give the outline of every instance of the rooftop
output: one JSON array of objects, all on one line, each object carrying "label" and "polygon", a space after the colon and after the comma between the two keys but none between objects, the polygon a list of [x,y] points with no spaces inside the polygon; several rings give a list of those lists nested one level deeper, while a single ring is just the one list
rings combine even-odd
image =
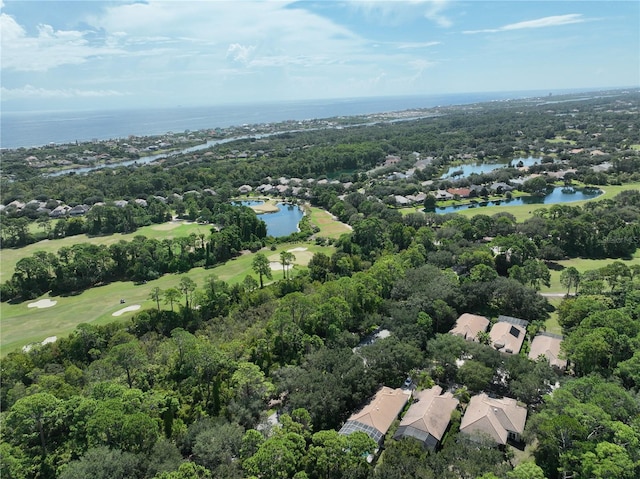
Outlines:
[{"label": "rooftop", "polygon": [[533,360],[537,360],[539,356],[545,356],[551,365],[561,369],[565,369],[567,365],[567,361],[559,358],[561,345],[563,339],[562,336],[544,332],[537,335],[533,340],[530,347],[529,358]]},{"label": "rooftop", "polygon": [[510,398],[491,398],[483,393],[471,398],[461,422],[460,428],[460,432],[467,434],[483,434],[488,436],[500,444],[506,444],[510,432],[512,433],[521,434],[524,430],[527,414],[526,408],[517,405],[517,400]]},{"label": "rooftop", "polygon": [[353,414],[342,427],[339,432],[346,435],[359,430],[366,433],[375,440],[379,442],[386,433],[393,422],[398,416],[410,398],[411,393],[402,389],[392,389],[385,386],[380,389],[368,404],[363,407],[359,412]]},{"label": "rooftop", "polygon": [[490,322],[486,317],[467,313],[463,313],[456,321],[454,328],[450,330],[450,334],[458,335],[468,340],[477,340],[477,334],[480,332],[485,332]]},{"label": "rooftop", "polygon": [[442,438],[447,428],[450,421],[451,414],[459,404],[459,401],[453,397],[452,393],[448,392],[442,393],[442,388],[439,386],[435,386],[429,389],[420,391],[417,395],[417,401],[412,404],[403,418],[401,422],[396,436],[411,436],[421,440],[425,441],[429,434],[439,442]]}]

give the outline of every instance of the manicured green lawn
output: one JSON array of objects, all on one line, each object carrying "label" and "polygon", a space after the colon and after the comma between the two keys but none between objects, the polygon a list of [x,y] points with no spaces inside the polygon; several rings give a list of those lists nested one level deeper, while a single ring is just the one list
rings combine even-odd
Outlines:
[{"label": "manicured green lawn", "polygon": [[[79,294],[71,296],[54,296],[44,295],[31,301],[16,304],[0,303],[0,323],[1,329],[0,354],[4,355],[11,351],[33,342],[39,342],[50,336],[62,337],[72,332],[79,323],[103,324],[132,317],[135,312],[129,312],[117,317],[111,315],[125,307],[139,304],[144,309],[157,307],[155,302],[149,299],[150,291],[156,286],[163,290],[178,286],[181,277],[188,276],[201,287],[206,277],[214,273],[219,279],[232,284],[242,281],[248,274],[258,279],[252,268],[253,254],[246,254],[210,269],[196,268],[182,275],[166,275],[156,280],[137,285],[131,282],[117,282],[87,290]],[[263,248],[262,252],[272,261],[278,261],[280,251],[305,248],[305,251],[292,251],[295,256],[294,268],[306,266],[314,253],[321,252],[330,255],[335,251],[333,247],[319,246],[311,242],[281,245],[274,251]],[[40,309],[27,307],[30,303],[47,298],[57,301],[56,306]],[[282,269],[278,268],[273,271],[273,280],[282,279]],[[120,299],[125,299],[126,304],[120,304]],[[162,308],[168,309],[170,307],[161,303]]]},{"label": "manicured green lawn", "polygon": [[639,249],[631,259],[620,259],[616,260],[612,259],[594,259],[576,258],[565,260],[556,261],[555,263],[560,266],[560,268],[554,269],[550,269],[551,277],[550,284],[552,285],[548,288],[543,286],[541,290],[542,293],[566,293],[566,288],[560,284],[560,276],[563,268],[574,267],[581,273],[582,273],[588,270],[593,270],[601,268],[615,261],[620,261],[629,266],[636,265],[640,265],[640,251]]},{"label": "manicured green lawn", "polygon": [[554,311],[550,312],[550,317],[545,321],[546,331],[555,334],[562,334],[562,329],[558,322],[558,318],[557,309],[561,302],[562,302],[563,298],[559,297],[550,297],[552,298],[547,298],[548,302],[554,307]]},{"label": "manicured green lawn", "polygon": [[55,240],[45,240],[16,249],[1,249],[0,254],[0,283],[8,280],[14,272],[15,265],[20,259],[30,256],[37,251],[56,253],[60,248],[72,246],[79,243],[86,243],[109,246],[121,240],[130,241],[136,236],[140,235],[148,238],[161,239],[167,239],[190,235],[192,233],[198,234],[202,233],[209,235],[212,226],[180,221],[172,221],[167,223],[151,225],[139,228],[136,232],[125,234],[116,233],[112,235],[91,237],[83,234]]},{"label": "manicured green lawn", "polygon": [[[523,221],[532,216],[534,211],[543,208],[549,208],[551,204],[535,204],[533,205],[520,205],[510,206],[506,205],[472,208],[473,209],[462,210],[456,213],[469,217],[471,217],[479,214],[483,214],[491,216],[501,212],[506,212],[515,216],[518,222]],[[582,206],[588,201],[596,201],[604,199],[610,199],[614,197],[622,191],[637,189],[635,190],[640,190],[640,182],[621,185],[610,185],[602,187],[604,193],[596,198],[592,199],[566,203],[562,204],[573,206]]]},{"label": "manicured green lawn", "polygon": [[[479,207],[457,211],[456,213],[464,216],[471,217],[481,214],[491,216],[498,213],[505,212],[514,215],[517,221],[521,222],[532,216],[534,211],[543,208],[549,208],[552,204],[534,204],[530,205],[504,205],[485,207]],[[604,193],[596,198],[574,202],[564,203],[573,206],[581,206],[588,202],[614,198],[618,194],[623,191],[630,190],[640,190],[640,182],[621,185],[610,185],[603,187]],[[420,204],[412,207],[402,208],[398,210],[404,215],[417,212],[422,212],[423,208]],[[462,201],[457,201],[452,200],[444,202],[438,202],[438,206],[446,206],[458,204],[462,204]],[[523,196],[523,194],[518,192],[514,192],[514,197]],[[496,199],[505,199],[502,197],[496,197]],[[577,182],[575,186],[580,186]]]},{"label": "manicured green lawn", "polygon": [[[19,304],[0,303],[0,354],[5,354],[32,342],[37,342],[51,336],[65,336],[72,332],[79,323],[103,324],[130,317],[135,313],[129,312],[115,318],[111,314],[127,306],[140,304],[142,309],[155,307],[155,303],[148,299],[151,289],[157,286],[163,290],[178,285],[182,275],[165,275],[157,280],[138,285],[128,282],[118,282],[91,289],[74,296],[54,297],[47,295]],[[6,281],[13,273],[17,261],[38,251],[57,252],[60,248],[83,242],[108,246],[121,240],[130,241],[137,235],[158,239],[172,238],[210,232],[210,226],[178,221],[144,227],[132,234],[120,234],[98,237],[76,236],[59,240],[43,241],[18,249],[1,249],[0,281]],[[252,268],[253,254],[246,254],[210,269],[196,268],[185,274],[201,286],[207,276],[214,274],[220,279],[232,284],[242,281],[248,274],[258,279]],[[277,262],[281,251],[294,249],[296,267],[306,266],[315,252],[323,252],[330,256],[334,251],[334,247],[322,247],[310,242],[279,245],[276,250],[263,249],[270,261]],[[310,207],[309,211],[311,222],[320,228],[319,236],[334,238],[351,231],[348,226],[333,219],[329,213],[319,208]],[[47,297],[58,302],[55,306],[48,308],[28,308],[28,304]],[[273,271],[274,281],[282,277],[282,268]],[[119,304],[121,298],[127,300],[124,305]]]},{"label": "manicured green lawn", "polygon": [[308,212],[311,222],[320,228],[319,236],[327,238],[338,238],[343,234],[351,232],[351,227],[337,220],[327,211],[316,207],[308,207],[306,211]]}]

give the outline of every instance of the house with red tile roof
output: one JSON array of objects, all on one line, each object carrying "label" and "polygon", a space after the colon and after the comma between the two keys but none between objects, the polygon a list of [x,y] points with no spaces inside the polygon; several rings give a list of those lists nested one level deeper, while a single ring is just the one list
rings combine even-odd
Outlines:
[{"label": "house with red tile roof", "polygon": [[451,194],[455,196],[457,195],[458,197],[462,198],[466,198],[470,197],[471,193],[471,189],[469,188],[448,188],[446,191]]}]

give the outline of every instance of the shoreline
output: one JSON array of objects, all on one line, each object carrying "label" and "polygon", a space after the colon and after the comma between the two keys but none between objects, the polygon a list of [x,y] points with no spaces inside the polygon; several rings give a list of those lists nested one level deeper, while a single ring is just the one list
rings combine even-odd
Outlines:
[{"label": "shoreline", "polygon": [[[350,99],[304,100],[288,102],[259,102],[248,104],[202,106],[174,109],[170,108],[102,109],[83,111],[81,129],[70,127],[74,134],[52,134],[50,128],[41,127],[26,140],[22,138],[25,134],[18,123],[28,117],[38,119],[54,117],[66,121],[80,121],[76,110],[65,110],[17,112],[3,112],[4,137],[13,139],[0,146],[1,150],[38,149],[53,144],[58,146],[71,144],[77,141],[84,143],[126,140],[131,137],[142,138],[161,137],[183,131],[198,132],[217,130],[233,136],[233,131],[245,133],[253,128],[266,126],[295,127],[335,121],[337,126],[345,127],[359,117],[362,121],[402,121],[444,110],[462,108],[499,101],[522,102],[538,101],[542,98],[546,98],[547,90],[522,90],[506,92],[479,92],[371,97],[358,97]],[[145,129],[132,127],[126,130],[119,126],[102,125],[100,132],[86,129],[88,115],[90,124],[94,117],[99,118],[104,112],[125,118],[151,116],[156,119],[159,114],[165,113],[161,126]],[[616,93],[625,88],[599,89],[577,89],[557,90],[554,94],[560,97],[587,96]],[[259,118],[255,117],[256,108],[261,111]],[[283,105],[290,107],[283,111]],[[176,110],[182,116],[176,117]],[[291,105],[296,107],[292,112]]]}]

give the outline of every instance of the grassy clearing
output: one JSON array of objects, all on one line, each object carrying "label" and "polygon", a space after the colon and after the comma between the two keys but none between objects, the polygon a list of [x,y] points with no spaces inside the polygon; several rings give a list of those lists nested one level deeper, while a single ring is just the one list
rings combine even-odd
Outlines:
[{"label": "grassy clearing", "polygon": [[[550,287],[542,287],[540,293],[564,294],[567,292],[565,287],[560,284],[560,276],[562,269],[572,266],[582,273],[589,270],[593,270],[601,268],[617,260],[609,259],[594,259],[574,258],[567,260],[563,260],[555,262],[558,267],[551,269],[551,276]],[[563,297],[547,297],[547,299],[554,309],[550,314],[549,318],[545,323],[547,332],[562,334],[561,328],[558,322],[557,308],[563,300]],[[629,266],[634,265],[640,265],[640,251],[637,251],[635,255],[631,258],[626,260],[618,260]]]},{"label": "grassy clearing", "polygon": [[[79,243],[87,243],[108,246],[121,240],[130,241],[136,236],[144,236],[150,239],[160,240],[188,236],[193,233],[197,235],[202,234],[207,235],[211,233],[211,226],[178,220],[164,223],[151,225],[139,228],[136,232],[125,234],[119,233],[107,236],[94,236],[80,235],[54,240],[44,240],[21,248],[0,250],[0,282],[7,281],[12,275],[15,269],[15,264],[21,259],[32,255],[38,251],[43,251],[53,253],[64,247],[69,247]],[[337,238],[342,234],[352,231],[349,226],[336,220],[327,211],[314,207],[307,208],[312,223],[320,228],[319,236],[331,238]]]},{"label": "grassy clearing", "polygon": [[554,310],[550,312],[550,316],[545,323],[546,331],[551,333],[558,334],[562,334],[562,329],[558,322],[558,316],[557,309],[560,304],[564,299],[560,297],[550,297],[552,298],[547,298],[548,302],[553,306]]},{"label": "grassy clearing", "polygon": [[351,232],[351,227],[337,220],[327,211],[316,207],[308,207],[306,210],[309,216],[311,223],[319,227],[321,231],[316,235],[327,238],[338,238],[343,234]]},{"label": "grassy clearing", "polygon": [[[482,214],[490,216],[499,213],[504,212],[512,214],[519,223],[531,217],[536,209],[549,208],[552,204],[533,204],[531,205],[504,205],[484,207],[479,207],[457,211],[456,213],[464,216],[471,217]],[[598,201],[604,199],[611,199],[621,192],[629,190],[640,190],[640,182],[636,182],[623,185],[610,185],[603,187],[604,193],[593,199],[564,203],[571,206],[581,206],[588,202]],[[404,215],[417,212],[422,212],[422,205],[416,205],[416,206],[399,209],[400,213]],[[451,200],[444,202],[439,202],[437,206],[446,206],[463,204],[465,202]],[[523,196],[524,194],[513,191],[513,197]],[[584,185],[576,183],[577,188]],[[494,199],[504,199],[504,197],[497,197]]]},{"label": "grassy clearing", "polygon": [[[29,343],[41,341],[50,336],[65,336],[72,332],[79,323],[103,324],[129,318],[136,312],[127,312],[117,318],[111,315],[124,307],[139,304],[145,309],[157,307],[149,298],[150,292],[156,286],[163,290],[177,286],[183,276],[188,276],[200,286],[204,283],[205,278],[212,274],[231,284],[240,282],[248,275],[258,279],[252,268],[253,254],[245,254],[224,264],[208,269],[196,268],[187,273],[179,275],[167,275],[145,284],[135,284],[131,282],[118,282],[90,289],[74,296],[56,296],[44,295],[31,301],[16,304],[0,303],[0,323],[1,329],[0,354],[4,355]],[[305,267],[315,252],[323,252],[328,255],[333,254],[334,248],[321,246],[310,243],[282,244],[274,252],[266,249],[261,251],[274,261],[278,261],[280,252],[305,247],[305,251],[295,251],[294,274],[297,267]],[[54,307],[40,309],[28,308],[29,303],[48,298],[58,302]],[[281,275],[280,271],[273,271],[274,280],[280,279]],[[127,300],[125,304],[120,304],[120,298]],[[160,305],[168,310],[167,305]]]},{"label": "grassy clearing", "polygon": [[[29,343],[41,341],[50,336],[64,336],[70,334],[79,323],[105,324],[113,321],[124,320],[136,313],[130,312],[114,318],[112,314],[126,306],[140,304],[143,309],[155,307],[155,303],[148,299],[151,289],[157,286],[163,290],[178,285],[182,275],[166,275],[158,279],[139,285],[129,282],[118,282],[87,290],[77,295],[52,297],[47,295],[19,304],[0,303],[0,354],[4,355]],[[141,228],[133,234],[90,237],[83,235],[52,241],[42,241],[23,248],[1,250],[0,280],[5,281],[12,275],[17,261],[38,251],[56,252],[61,248],[84,242],[107,246],[122,240],[131,241],[136,234],[157,239],[172,238],[210,232],[210,226],[177,221]],[[205,278],[212,274],[231,284],[240,282],[248,275],[258,279],[252,268],[253,254],[246,254],[210,269],[196,268],[185,274],[199,285],[203,284]],[[323,252],[330,256],[334,251],[333,247],[319,246],[312,242],[279,245],[275,250],[262,250],[273,261],[278,261],[280,251],[304,248],[304,251],[293,251],[296,258],[293,268],[306,266],[315,252]],[[350,231],[348,226],[335,220],[327,211],[312,207],[307,210],[312,223],[320,228],[319,236],[335,238]],[[40,309],[27,307],[29,303],[47,298],[58,302],[54,307]],[[273,271],[274,280],[280,279],[280,271]],[[120,304],[121,297],[127,301],[124,306]]]},{"label": "grassy clearing", "polygon": [[541,293],[566,293],[566,288],[560,284],[560,276],[563,269],[573,266],[581,273],[589,270],[593,270],[601,268],[615,261],[620,261],[629,266],[636,265],[640,265],[640,250],[638,250],[632,258],[615,260],[613,259],[594,259],[576,258],[565,260],[556,261],[552,270],[550,267],[551,278],[549,287],[542,286]]},{"label": "grassy clearing", "polygon": [[[502,212],[506,212],[515,216],[518,222],[523,221],[532,216],[534,211],[543,208],[549,208],[551,204],[536,204],[532,205],[522,205],[510,206],[506,205],[472,208],[473,209],[462,210],[456,213],[469,217],[480,214],[491,215]],[[610,185],[603,187],[604,193],[596,198],[573,202],[561,203],[572,206],[581,206],[588,202],[598,201],[604,199],[611,199],[621,192],[627,190],[640,189],[640,182],[621,185]]]},{"label": "grassy clearing", "polygon": [[54,240],[45,240],[16,249],[0,249],[0,283],[8,280],[14,272],[15,264],[21,259],[29,256],[38,251],[55,253],[63,247],[69,247],[79,243],[87,243],[108,246],[121,240],[132,241],[135,236],[143,236],[159,240],[168,239],[184,236],[188,236],[192,233],[208,235],[211,231],[211,226],[181,221],[172,221],[167,223],[151,225],[139,228],[136,232],[124,234],[117,233],[109,236],[94,236],[80,235]]}]

